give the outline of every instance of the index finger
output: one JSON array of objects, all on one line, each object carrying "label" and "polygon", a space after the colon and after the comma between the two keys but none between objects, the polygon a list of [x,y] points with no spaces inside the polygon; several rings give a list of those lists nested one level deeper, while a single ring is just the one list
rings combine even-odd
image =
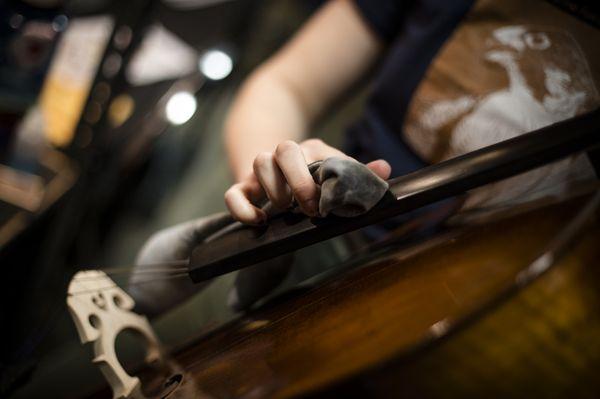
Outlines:
[{"label": "index finger", "polygon": [[242,182],[231,186],[226,192],[224,197],[226,205],[234,219],[247,224],[261,224],[267,221],[267,216],[265,212],[251,202],[252,201],[256,202],[262,197],[264,197],[264,192],[258,182]]}]

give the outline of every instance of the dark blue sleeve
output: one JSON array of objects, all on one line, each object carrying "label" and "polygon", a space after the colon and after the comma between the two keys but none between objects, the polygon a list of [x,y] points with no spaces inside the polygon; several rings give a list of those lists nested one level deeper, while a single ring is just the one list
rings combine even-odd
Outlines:
[{"label": "dark blue sleeve", "polygon": [[355,3],[360,13],[370,26],[380,38],[386,42],[391,42],[397,34],[401,26],[408,7],[412,1],[406,0],[354,0]]}]

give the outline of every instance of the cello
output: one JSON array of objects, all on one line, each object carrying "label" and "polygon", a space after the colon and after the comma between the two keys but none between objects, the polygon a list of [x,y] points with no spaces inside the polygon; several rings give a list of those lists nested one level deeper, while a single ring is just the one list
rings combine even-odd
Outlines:
[{"label": "cello", "polygon": [[[302,290],[270,302],[172,351],[166,367],[140,366],[139,375],[145,397],[253,398],[410,397],[599,397],[600,383],[596,371],[600,365],[600,276],[597,267],[600,256],[600,192],[595,184],[572,196],[508,208],[489,216],[472,218],[460,214],[450,217],[435,235],[414,239],[391,239],[358,253],[337,273],[326,276]],[[417,208],[582,151],[597,157],[599,110],[595,111],[424,169],[390,183],[392,195],[366,214],[352,219],[311,220],[283,215],[261,229],[237,226],[195,250],[190,260],[188,276],[199,282]],[[107,389],[91,397],[110,397]]]}]

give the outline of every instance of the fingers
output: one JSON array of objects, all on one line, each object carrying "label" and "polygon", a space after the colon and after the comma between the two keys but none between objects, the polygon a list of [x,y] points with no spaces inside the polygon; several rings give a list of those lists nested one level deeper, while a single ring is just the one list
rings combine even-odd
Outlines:
[{"label": "fingers", "polygon": [[366,165],[369,169],[381,178],[381,179],[386,180],[390,177],[391,173],[391,167],[389,163],[384,160],[380,159],[371,162]]},{"label": "fingers", "polygon": [[[265,152],[258,155],[254,160],[253,169],[254,173],[247,179],[231,187],[225,194],[225,202],[232,216],[240,222],[250,224],[263,224],[268,218],[265,212],[255,205],[266,196],[276,208],[287,209],[295,198],[302,212],[310,216],[318,216],[319,188],[312,178],[307,165],[315,161],[335,157],[351,159],[349,156],[317,139],[311,139],[298,144],[292,141],[285,141],[278,145],[273,153]],[[367,164],[367,167],[381,178],[387,180],[391,173],[391,166],[384,160],[377,160]]]},{"label": "fingers", "polygon": [[[306,173],[305,165],[314,161],[334,157],[348,158],[345,154],[317,139],[310,139],[298,144],[290,141],[282,143],[278,148],[275,153],[263,152],[256,157],[253,165],[254,173],[265,191],[267,196],[274,206],[281,209],[289,208],[294,196],[304,211],[310,214],[311,200],[318,201],[318,191]],[[282,167],[294,180],[290,181],[284,173]],[[294,188],[296,190],[295,195],[291,195]],[[316,203],[314,211],[316,212]]]},{"label": "fingers", "polygon": [[225,203],[231,214],[235,219],[243,223],[250,224],[261,224],[266,222],[267,218],[266,213],[252,203],[257,203],[260,199],[264,197],[264,191],[258,181],[254,179],[250,179],[240,183],[236,184],[226,191],[225,196]]},{"label": "fingers", "polygon": [[318,188],[311,175],[307,166],[307,162],[301,149],[297,143],[288,140],[279,144],[275,152],[275,159],[284,176],[290,188],[293,195],[302,211],[309,216],[316,216],[318,213],[318,199],[319,195]]},{"label": "fingers", "polygon": [[265,191],[267,196],[274,206],[280,209],[287,209],[292,204],[292,193],[290,188],[287,184],[285,177],[278,165],[276,161],[273,153],[264,152],[258,155],[255,159],[253,166],[255,175]]}]

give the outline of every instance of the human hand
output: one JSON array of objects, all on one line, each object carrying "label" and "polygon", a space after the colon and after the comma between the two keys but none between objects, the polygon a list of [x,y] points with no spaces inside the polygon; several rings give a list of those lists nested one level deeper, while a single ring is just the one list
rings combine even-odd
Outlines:
[{"label": "human hand", "polygon": [[[250,224],[261,224],[267,221],[268,215],[258,205],[266,199],[270,200],[273,206],[278,209],[288,209],[295,198],[301,211],[309,216],[318,216],[319,189],[308,169],[308,164],[332,157],[351,159],[349,156],[317,139],[310,139],[299,143],[290,140],[280,143],[273,152],[266,152],[258,154],[253,163],[253,171],[250,175],[227,190],[225,194],[225,202],[232,216],[240,222]],[[384,160],[376,160],[365,165],[381,179],[387,180],[391,172],[391,166]]]}]

